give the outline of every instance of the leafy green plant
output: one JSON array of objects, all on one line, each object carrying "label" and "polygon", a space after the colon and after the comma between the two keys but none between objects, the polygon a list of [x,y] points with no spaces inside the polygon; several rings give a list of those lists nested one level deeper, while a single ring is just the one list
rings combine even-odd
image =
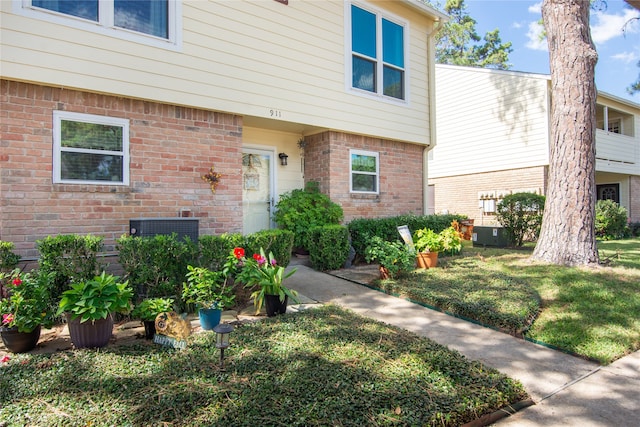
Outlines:
[{"label": "leafy green plant", "polygon": [[119,313],[128,314],[131,309],[131,301],[133,294],[132,290],[129,285],[128,281],[123,283],[118,282],[119,278],[103,271],[100,275],[91,279],[71,284],[69,289],[62,294],[62,298],[59,303],[57,314],[69,313],[72,320],[80,318],[80,322],[93,321],[107,318],[108,314]]},{"label": "leafy green plant", "polygon": [[280,199],[276,205],[276,211],[273,216],[273,218],[280,228],[294,232],[294,247],[308,249],[312,243],[310,239],[308,230],[312,227],[333,224],[339,224],[343,218],[343,211],[341,206],[331,201],[329,197],[319,191],[319,185],[315,182],[308,182],[304,190],[298,189],[292,191],[281,195]]},{"label": "leafy green plant", "polygon": [[439,233],[442,240],[443,249],[442,251],[447,254],[452,255],[458,254],[462,248],[462,233],[456,230],[456,227],[450,226]]},{"label": "leafy green plant", "polygon": [[388,269],[391,278],[395,278],[404,273],[414,269],[415,254],[410,251],[405,244],[398,241],[388,241],[384,240],[378,236],[375,236],[370,239],[370,244],[365,251],[365,259],[368,263],[377,262],[380,266]]},{"label": "leafy green plant", "polygon": [[627,210],[612,200],[597,200],[596,205],[595,230],[597,237],[606,240],[611,240],[620,239],[631,234],[628,224],[628,217]]},{"label": "leafy green plant", "polygon": [[39,267],[45,274],[52,273],[54,274],[51,296],[53,300],[58,300],[63,292],[69,288],[69,283],[78,282],[92,278],[99,272],[98,255],[104,247],[102,236],[67,234],[53,236],[49,236],[41,240],[36,241],[36,246],[40,254]]},{"label": "leafy green plant", "polygon": [[229,270],[217,271],[212,271],[203,267],[196,267],[189,265],[187,267],[186,282],[183,284],[182,297],[186,303],[194,303],[200,308],[222,309],[232,306],[235,296],[233,294],[232,287],[228,285]]},{"label": "leafy green plant", "polygon": [[199,237],[199,260],[198,265],[209,269],[215,271],[223,269],[229,254],[234,247],[243,245],[244,238],[241,233],[226,233],[219,235],[205,235]]},{"label": "leafy green plant", "polygon": [[545,200],[545,196],[532,193],[515,193],[506,196],[498,203],[496,213],[496,218],[504,227],[511,243],[519,247],[522,246],[525,240],[533,241],[537,240],[540,230],[542,222]]},{"label": "leafy green plant", "polygon": [[0,325],[10,328],[16,327],[19,332],[32,332],[38,325],[51,326],[53,322],[52,312],[49,307],[50,297],[50,291],[53,279],[53,273],[45,273],[39,270],[28,273],[22,273],[16,269],[10,274],[0,273],[0,280],[8,276],[9,282],[8,296],[0,300],[0,315],[2,316]]},{"label": "leafy green plant", "polygon": [[415,231],[413,236],[414,244],[416,251],[421,252],[440,252],[444,250],[444,243],[442,235],[430,229],[424,228]]},{"label": "leafy green plant", "polygon": [[244,248],[235,248],[233,253],[242,266],[239,273],[236,275],[236,279],[243,283],[249,288],[257,288],[250,297],[254,299],[254,305],[258,313],[264,303],[265,295],[277,295],[282,302],[288,297],[297,302],[298,292],[283,285],[283,281],[293,275],[297,269],[293,269],[285,273],[285,267],[279,264],[271,251],[267,258],[265,255],[264,249],[260,247],[260,253],[254,253],[252,258],[246,258]]},{"label": "leafy green plant", "polygon": [[136,305],[131,313],[131,317],[146,321],[154,321],[159,313],[168,312],[173,310],[174,299],[170,298],[150,298],[142,301]]},{"label": "leafy green plant", "polygon": [[309,258],[314,269],[322,271],[339,269],[344,265],[349,253],[350,246],[348,229],[344,226],[338,225],[329,225],[316,227],[309,230],[311,240],[315,243],[309,249]]}]

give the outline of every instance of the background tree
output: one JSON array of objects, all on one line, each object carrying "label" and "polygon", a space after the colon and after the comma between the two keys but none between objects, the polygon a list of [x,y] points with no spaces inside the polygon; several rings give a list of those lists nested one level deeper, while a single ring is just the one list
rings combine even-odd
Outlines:
[{"label": "background tree", "polygon": [[477,22],[468,15],[464,0],[447,0],[443,10],[452,18],[439,29],[436,39],[436,63],[502,69],[507,70],[512,66],[508,62],[508,57],[512,50],[512,42],[502,43],[499,33],[499,29],[487,32],[483,38],[478,35],[475,28]]},{"label": "background tree", "polygon": [[595,68],[597,53],[591,38],[589,23],[590,3],[582,0],[543,0],[542,13],[549,48],[551,79],[551,121],[550,162],[548,176],[548,188],[541,233],[531,258],[561,265],[590,265],[599,263],[595,234],[595,204],[596,198],[595,175],[595,143],[596,103]]}]

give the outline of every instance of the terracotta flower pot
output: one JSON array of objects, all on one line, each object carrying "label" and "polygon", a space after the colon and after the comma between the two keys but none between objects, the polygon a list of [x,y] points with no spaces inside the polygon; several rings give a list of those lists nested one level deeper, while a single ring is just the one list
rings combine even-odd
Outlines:
[{"label": "terracotta flower pot", "polygon": [[427,269],[436,267],[438,262],[438,252],[418,252],[417,255],[417,264],[419,268],[423,268]]}]

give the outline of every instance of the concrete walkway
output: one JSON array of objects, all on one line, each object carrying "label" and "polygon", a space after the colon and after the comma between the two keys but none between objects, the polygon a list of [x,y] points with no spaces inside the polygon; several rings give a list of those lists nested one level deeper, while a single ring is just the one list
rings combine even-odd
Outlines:
[{"label": "concrete walkway", "polygon": [[360,314],[413,332],[460,352],[470,359],[480,361],[521,382],[536,404],[496,422],[498,426],[575,426],[586,427],[597,426],[640,427],[640,352],[636,352],[605,367],[444,314],[363,286],[377,277],[377,270],[367,267],[345,269],[326,274],[313,270],[302,261],[293,259],[291,263],[299,269],[286,283],[309,299],[302,302],[334,303]]}]

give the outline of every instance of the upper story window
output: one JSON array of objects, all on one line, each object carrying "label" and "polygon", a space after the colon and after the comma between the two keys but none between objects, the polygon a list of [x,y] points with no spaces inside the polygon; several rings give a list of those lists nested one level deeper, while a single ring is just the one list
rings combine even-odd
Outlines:
[{"label": "upper story window", "polygon": [[[14,0],[20,2],[20,11],[26,15],[92,31],[103,32],[110,35],[167,48],[169,44],[178,45],[179,0],[46,0]],[[123,30],[114,32],[113,30]]]},{"label": "upper story window", "polygon": [[129,185],[129,121],[125,119],[66,112],[54,111],[53,116],[53,183],[69,183],[123,185]]},{"label": "upper story window", "polygon": [[350,150],[350,192],[355,193],[366,193],[379,194],[379,153],[359,150]]},{"label": "upper story window", "polygon": [[405,46],[405,30],[406,24],[393,21],[377,13],[362,8],[352,4],[350,8],[351,22],[351,87],[376,94],[402,100],[406,99]]}]

